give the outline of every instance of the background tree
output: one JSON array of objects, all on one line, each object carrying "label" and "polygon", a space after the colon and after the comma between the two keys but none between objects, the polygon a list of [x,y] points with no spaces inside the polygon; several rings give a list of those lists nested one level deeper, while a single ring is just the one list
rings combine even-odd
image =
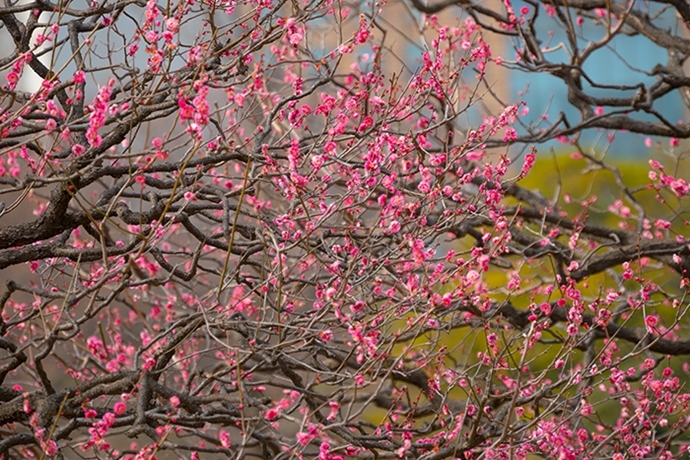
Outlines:
[{"label": "background tree", "polygon": [[[418,30],[395,34],[398,5],[320,1],[49,2],[3,3],[0,20],[6,33],[0,133],[0,267],[8,280],[0,296],[0,454],[5,458],[466,458],[675,458],[685,453],[690,415],[685,381],[689,350],[686,290],[690,256],[682,202],[689,186],[679,173],[682,156],[650,161],[643,179],[584,150],[574,136],[575,156],[543,161],[537,176],[528,173],[538,158],[529,142],[576,134],[588,127],[626,129],[645,134],[685,137],[685,126],[636,120],[634,114],[652,111],[658,96],[685,87],[683,38],[654,27],[653,3],[531,3],[518,13],[507,3],[494,9],[465,1],[443,17],[412,14]],[[658,72],[658,86],[638,86],[640,96],[600,98],[585,95],[582,66],[591,48],[605,47],[616,34],[642,33],[669,49],[669,65]],[[547,129],[520,121],[528,113],[522,102],[495,104],[492,78],[500,64],[529,71],[548,71],[564,80],[583,118],[576,123],[559,120]],[[542,9],[567,24],[572,64],[547,63],[531,25]],[[487,45],[493,32],[524,42],[519,62],[499,57]],[[607,37],[581,49],[574,15],[602,24]],[[412,4],[431,14],[452,5]],[[577,172],[577,183],[562,181],[564,170]],[[611,178],[606,189],[594,180],[603,174]],[[405,39],[417,45],[400,49]]]}]

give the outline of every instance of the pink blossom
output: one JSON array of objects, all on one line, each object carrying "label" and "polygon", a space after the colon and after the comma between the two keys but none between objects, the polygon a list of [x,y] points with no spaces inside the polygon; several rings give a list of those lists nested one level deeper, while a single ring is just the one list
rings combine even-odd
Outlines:
[{"label": "pink blossom", "polygon": [[652,315],[647,315],[644,320],[647,327],[650,331],[654,331],[655,330],[658,323],[658,316]]},{"label": "pink blossom", "polygon": [[333,334],[331,330],[325,330],[319,332],[319,336],[324,342],[328,342],[332,340],[333,338]]},{"label": "pink blossom", "polygon": [[230,439],[230,435],[227,431],[223,430],[221,430],[218,436],[222,446],[226,448],[230,447],[231,445]]},{"label": "pink blossom", "polygon": [[177,19],[173,18],[168,18],[166,21],[166,27],[170,32],[174,32],[174,33],[178,32],[179,28],[179,22]]},{"label": "pink blossom", "polygon": [[299,44],[302,41],[303,37],[301,33],[297,33],[297,32],[291,34],[289,40],[291,44],[295,46]]},{"label": "pink blossom", "polygon": [[466,153],[465,158],[470,161],[477,161],[481,160],[485,152],[481,151],[474,150]]},{"label": "pink blossom", "polygon": [[8,83],[8,89],[13,90],[16,86],[19,80],[19,75],[16,71],[12,71],[7,73],[6,77],[5,77]]},{"label": "pink blossom", "polygon": [[113,407],[113,411],[117,414],[120,415],[125,413],[126,411],[126,404],[122,402],[116,402]]},{"label": "pink blossom", "polygon": [[80,84],[85,82],[85,73],[83,70],[79,70],[74,73],[73,80],[74,84]]},{"label": "pink blossom", "polygon": [[465,277],[467,284],[472,284],[476,283],[479,279],[480,277],[479,273],[475,270],[469,270]]}]

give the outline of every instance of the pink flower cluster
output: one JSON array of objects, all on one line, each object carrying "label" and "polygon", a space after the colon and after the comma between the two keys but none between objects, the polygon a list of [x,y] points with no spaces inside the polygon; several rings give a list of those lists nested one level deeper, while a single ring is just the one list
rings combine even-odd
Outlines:
[{"label": "pink flower cluster", "polygon": [[88,108],[90,112],[89,119],[89,126],[86,133],[86,137],[89,143],[93,147],[99,147],[102,142],[102,138],[99,133],[99,129],[105,125],[108,113],[109,104],[112,90],[115,84],[115,79],[110,79],[107,85],[100,87],[98,93],[93,102]]}]

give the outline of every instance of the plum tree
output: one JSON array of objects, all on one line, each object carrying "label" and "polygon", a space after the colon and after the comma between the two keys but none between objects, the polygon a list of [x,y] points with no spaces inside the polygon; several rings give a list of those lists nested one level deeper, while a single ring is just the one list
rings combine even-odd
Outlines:
[{"label": "plum tree", "polygon": [[[0,293],[0,455],[4,458],[190,458],[341,459],[676,458],[686,453],[690,395],[685,388],[690,350],[687,289],[690,258],[683,202],[690,187],[682,175],[683,155],[674,150],[633,172],[583,147],[578,135],[585,129],[622,130],[679,140],[690,136],[686,125],[668,122],[654,104],[667,93],[684,93],[690,81],[682,72],[687,50],[684,22],[669,30],[655,26],[673,10],[688,21],[683,2],[528,2],[522,7],[465,1],[434,3],[239,0],[5,2],[0,11],[2,39],[0,109],[0,266],[5,283]],[[603,95],[582,67],[593,52],[636,33],[668,50],[668,62],[651,73],[657,83],[604,88],[624,95]],[[547,72],[563,80],[580,120],[530,121],[524,101],[499,92],[494,83],[514,71]],[[536,19],[543,13],[562,22],[570,62],[548,61]],[[558,137],[569,145],[570,158],[539,158],[541,142]],[[577,25],[589,20],[604,38],[588,38]]]}]

